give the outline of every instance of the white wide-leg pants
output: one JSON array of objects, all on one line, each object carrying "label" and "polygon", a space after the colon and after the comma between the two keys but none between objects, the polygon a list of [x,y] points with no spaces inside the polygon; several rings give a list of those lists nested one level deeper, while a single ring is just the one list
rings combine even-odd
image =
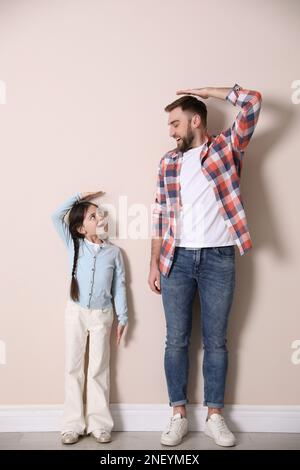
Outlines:
[{"label": "white wide-leg pants", "polygon": [[[65,313],[65,402],[63,416],[62,433],[66,431],[74,431],[80,434],[89,433],[97,429],[102,429],[110,432],[113,426],[113,422],[109,407],[109,388],[110,382],[109,378],[110,340],[111,327],[113,322],[113,308],[97,309],[86,309],[69,299]],[[87,377],[86,409],[84,414],[83,394],[84,382],[84,368],[86,345],[89,334],[89,357]]]}]

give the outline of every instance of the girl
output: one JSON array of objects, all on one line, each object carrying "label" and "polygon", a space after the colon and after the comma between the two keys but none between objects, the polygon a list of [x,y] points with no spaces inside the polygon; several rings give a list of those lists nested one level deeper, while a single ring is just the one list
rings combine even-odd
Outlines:
[{"label": "girl", "polygon": [[[77,193],[56,210],[52,217],[55,228],[67,247],[71,272],[70,298],[67,303],[65,315],[65,342],[66,346],[65,381],[65,403],[63,417],[62,444],[74,444],[84,432],[91,433],[98,442],[110,442],[113,422],[109,409],[109,362],[110,334],[113,321],[113,300],[118,320],[117,335],[117,345],[119,343],[128,319],[126,298],[124,265],[120,249],[106,240],[107,227],[104,223],[103,211],[101,212],[96,204],[89,201],[103,193]],[[89,336],[89,362],[87,375],[86,406],[86,421],[84,414],[83,396],[84,378],[84,359],[88,334]],[[64,220],[69,211],[69,223]],[[103,225],[106,232],[102,231]]]}]

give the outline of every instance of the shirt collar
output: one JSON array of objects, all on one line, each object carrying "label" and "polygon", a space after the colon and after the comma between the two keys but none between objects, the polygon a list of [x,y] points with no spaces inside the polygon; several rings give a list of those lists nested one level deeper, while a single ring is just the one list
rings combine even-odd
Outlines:
[{"label": "shirt collar", "polygon": [[[212,139],[212,135],[211,137],[208,133],[206,133],[205,138],[202,149],[200,154],[201,158],[204,156],[210,143]],[[175,159],[182,157],[183,153],[182,151],[175,149],[174,149],[169,153],[170,158]]]},{"label": "shirt collar", "polygon": [[89,241],[88,239],[84,238],[84,241],[88,243],[87,244],[95,246],[94,245],[100,246],[98,247],[102,247],[108,244],[108,241],[107,241],[103,239],[102,238],[102,242],[101,244],[97,244]]}]

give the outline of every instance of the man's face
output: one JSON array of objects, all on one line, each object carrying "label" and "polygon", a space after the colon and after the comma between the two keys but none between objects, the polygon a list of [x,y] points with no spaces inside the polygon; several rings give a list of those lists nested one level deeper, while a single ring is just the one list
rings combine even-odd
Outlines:
[{"label": "man's face", "polygon": [[188,150],[193,147],[193,143],[195,135],[193,129],[191,125],[191,118],[189,118],[188,114],[183,111],[180,107],[178,107],[170,111],[169,115],[168,124],[170,128],[169,131],[169,135],[176,140],[177,145],[177,149],[183,152]]}]

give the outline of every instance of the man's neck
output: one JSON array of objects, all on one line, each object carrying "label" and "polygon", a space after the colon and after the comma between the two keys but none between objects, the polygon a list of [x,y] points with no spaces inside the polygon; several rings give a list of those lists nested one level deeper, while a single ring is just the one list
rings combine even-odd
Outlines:
[{"label": "man's neck", "polygon": [[200,139],[195,140],[191,143],[190,147],[183,151],[183,153],[187,152],[189,151],[200,147],[205,143],[206,139],[205,138],[201,140],[198,140]]},{"label": "man's neck", "polygon": [[192,148],[196,148],[204,144],[206,140],[207,136],[207,133],[203,132],[200,133],[194,137],[191,147]]}]

